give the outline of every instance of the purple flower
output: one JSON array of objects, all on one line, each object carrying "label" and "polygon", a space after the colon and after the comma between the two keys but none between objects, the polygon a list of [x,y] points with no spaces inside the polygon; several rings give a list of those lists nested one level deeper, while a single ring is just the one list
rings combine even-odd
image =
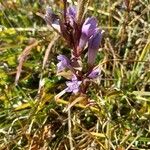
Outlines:
[{"label": "purple flower", "polygon": [[100,76],[101,72],[98,67],[97,69],[93,70],[92,71],[88,76],[89,78],[93,79],[94,78],[98,78],[96,77]]},{"label": "purple flower", "polygon": [[66,56],[62,55],[58,55],[57,58],[59,62],[57,65],[57,70],[58,72],[62,71],[67,68],[70,68],[71,64],[70,66],[70,61],[69,60]]},{"label": "purple flower", "polygon": [[67,18],[69,22],[69,23],[73,28],[75,20],[77,11],[76,8],[76,6],[71,6],[67,8]]},{"label": "purple flower", "polygon": [[71,81],[67,81],[66,83],[67,87],[66,92],[72,92],[76,94],[79,90],[80,89],[80,85],[82,82],[83,81],[78,81],[77,77],[74,75],[73,76]]},{"label": "purple flower", "polygon": [[56,14],[55,15],[50,7],[47,7],[46,9],[46,13],[44,17],[45,20],[48,25],[49,25],[60,32],[60,29],[59,18]]},{"label": "purple flower", "polygon": [[82,32],[79,43],[79,48],[82,49],[83,49],[89,39],[94,33],[96,29],[97,25],[97,20],[93,17],[89,18],[87,18],[83,24],[82,27]]},{"label": "purple flower", "polygon": [[102,34],[100,30],[98,29],[97,29],[94,34],[90,39],[88,43],[88,63],[90,66],[94,66],[93,65],[95,61],[96,55],[99,48],[100,43],[102,38]]},{"label": "purple flower", "polygon": [[77,13],[76,6],[71,6],[67,8],[67,15],[73,18],[77,17],[76,16],[76,11]]},{"label": "purple flower", "polygon": [[82,33],[89,37],[93,34],[93,30],[94,32],[97,26],[97,22],[96,18],[92,17],[88,17],[85,21],[82,27]]}]

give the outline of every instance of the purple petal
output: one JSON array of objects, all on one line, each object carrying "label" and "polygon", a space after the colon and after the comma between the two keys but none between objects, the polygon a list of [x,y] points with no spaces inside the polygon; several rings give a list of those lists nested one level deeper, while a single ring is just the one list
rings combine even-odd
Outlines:
[{"label": "purple petal", "polygon": [[97,20],[95,18],[91,17],[92,18],[87,18],[84,23],[82,27],[82,34],[84,34],[88,37],[90,37],[94,32],[97,26]]},{"label": "purple petal", "polygon": [[82,50],[85,46],[88,41],[88,37],[84,34],[82,34],[80,38],[79,44],[79,48]]},{"label": "purple petal", "polygon": [[87,76],[92,79],[94,78],[98,78],[96,77],[100,76],[101,72],[99,69],[100,68],[98,68],[94,70]]},{"label": "purple petal", "polygon": [[77,76],[73,74],[72,79],[72,81],[78,81],[77,77],[75,77]]},{"label": "purple petal", "polygon": [[69,22],[72,27],[74,26],[76,16],[77,10],[76,11],[76,6],[71,6],[67,8],[67,17]]},{"label": "purple petal", "polygon": [[47,24],[51,26],[57,30],[60,31],[59,17],[55,14],[53,12],[51,8],[49,7],[47,8],[46,9],[46,13],[44,17],[45,20]]},{"label": "purple petal", "polygon": [[69,60],[65,55],[61,55],[61,54],[57,56],[57,59],[60,61],[64,61],[68,62]]},{"label": "purple petal", "polygon": [[57,65],[57,68],[58,72],[64,71],[63,70],[67,67],[63,66],[63,65],[60,61]]},{"label": "purple petal", "polygon": [[67,81],[66,83],[67,87],[66,92],[70,92],[77,93],[79,91],[80,85],[82,82],[83,81],[78,81],[76,76],[75,75],[72,77],[72,81]]},{"label": "purple petal", "polygon": [[97,22],[96,18],[92,17],[88,17],[85,21],[84,24],[91,24],[93,26],[91,27],[96,27],[97,26]]},{"label": "purple petal", "polygon": [[70,61],[69,60],[66,56],[62,55],[58,55],[57,58],[59,62],[57,65],[57,71],[59,72],[65,69],[66,68],[70,68],[71,64],[70,66]]},{"label": "purple petal", "polygon": [[67,15],[74,18],[76,17],[77,9],[76,11],[76,6],[71,6],[67,8]]},{"label": "purple petal", "polygon": [[74,89],[73,92],[75,94],[80,90],[78,89]]},{"label": "purple petal", "polygon": [[79,43],[79,48],[82,49],[84,48],[89,39],[94,33],[96,29],[97,25],[97,22],[95,18],[91,17],[92,18],[87,18],[83,24],[82,27],[82,31]]},{"label": "purple petal", "polygon": [[98,29],[97,29],[93,36],[90,38],[88,45],[88,64],[92,66],[93,66],[93,65],[95,61],[96,55],[99,48],[100,43],[102,38],[102,34],[100,30]]},{"label": "purple petal", "polygon": [[86,25],[83,25],[82,30],[82,34],[84,34],[88,37],[89,37],[89,33],[90,27],[92,25],[88,24],[84,24]]}]

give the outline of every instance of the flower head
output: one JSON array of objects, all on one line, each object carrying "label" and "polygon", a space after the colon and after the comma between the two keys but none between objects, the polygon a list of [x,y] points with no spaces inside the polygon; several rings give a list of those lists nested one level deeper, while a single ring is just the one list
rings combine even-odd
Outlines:
[{"label": "flower head", "polygon": [[97,52],[102,38],[102,34],[100,30],[98,29],[97,29],[94,34],[90,39],[88,43],[88,63],[90,66],[94,66],[92,65],[94,64]]},{"label": "flower head", "polygon": [[48,25],[52,26],[52,27],[60,32],[60,29],[59,18],[56,14],[55,15],[50,7],[47,7],[46,9],[46,13],[44,17],[45,20]]},{"label": "flower head", "polygon": [[70,25],[72,28],[74,25],[75,20],[77,11],[76,8],[76,6],[71,6],[67,8],[67,20],[68,18],[67,22],[68,20]]},{"label": "flower head", "polygon": [[63,55],[58,55],[57,58],[59,62],[57,65],[57,70],[58,72],[62,71],[67,68],[69,68],[71,66],[70,63],[69,59],[65,56]]},{"label": "flower head", "polygon": [[82,26],[82,30],[81,33],[82,31],[79,43],[79,48],[82,49],[83,49],[89,39],[94,33],[96,29],[97,25],[97,20],[93,17],[90,18],[90,17],[86,19]]},{"label": "flower head", "polygon": [[66,83],[67,87],[66,92],[72,92],[76,94],[79,90],[80,89],[80,85],[82,82],[83,81],[78,81],[77,77],[74,75],[73,76],[71,81],[67,81]]},{"label": "flower head", "polygon": [[97,76],[100,76],[101,72],[99,69],[99,68],[92,70],[92,72],[87,76],[92,79],[99,77]]},{"label": "flower head", "polygon": [[84,34],[88,37],[90,37],[94,32],[97,26],[97,22],[96,18],[92,17],[88,17],[85,21],[82,27],[82,34]]},{"label": "flower head", "polygon": [[76,17],[76,15],[77,11],[75,6],[71,6],[67,8],[67,16],[74,18]]}]

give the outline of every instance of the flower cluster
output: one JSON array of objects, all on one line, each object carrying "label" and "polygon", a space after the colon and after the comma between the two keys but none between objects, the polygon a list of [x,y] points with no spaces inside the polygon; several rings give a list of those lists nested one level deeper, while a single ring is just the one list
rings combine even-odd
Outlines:
[{"label": "flower cluster", "polygon": [[[76,94],[77,92],[85,93],[90,81],[100,76],[100,69],[94,66],[96,57],[102,37],[102,32],[97,26],[97,22],[96,18],[92,17],[89,17],[83,20],[83,22],[77,23],[76,17],[77,13],[76,7],[74,6],[69,6],[68,8],[64,7],[64,12],[62,16],[63,17],[60,17],[53,13],[53,11],[49,8],[46,9],[45,21],[56,30],[59,32],[66,41],[71,49],[72,49],[71,54],[71,58],[67,58],[66,56],[62,55],[57,56],[57,58],[59,62],[57,65],[57,73],[62,72],[67,70],[71,70],[72,74],[72,78],[68,81],[66,82],[67,88],[66,87],[66,92],[72,92]],[[87,69],[83,71],[82,58],[84,57],[87,56]],[[87,55],[85,55],[85,51],[87,48]]]}]

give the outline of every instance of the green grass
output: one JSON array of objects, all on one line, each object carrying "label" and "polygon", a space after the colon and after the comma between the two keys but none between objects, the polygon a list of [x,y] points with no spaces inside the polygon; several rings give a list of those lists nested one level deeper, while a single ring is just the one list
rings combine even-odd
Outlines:
[{"label": "green grass", "polygon": [[[51,29],[47,28],[46,24],[39,14],[44,14],[46,6],[50,5],[57,11],[62,8],[62,4],[55,0],[55,3],[38,0],[34,1],[26,0],[1,0],[0,3],[0,150],[22,150],[26,149],[35,150],[49,149],[54,150],[71,150],[71,148],[85,150],[89,149],[94,150],[99,150],[103,149],[108,150],[121,150],[150,149],[150,54],[150,0],[131,1],[129,5],[130,11],[124,8],[123,0],[107,0],[99,2],[98,0],[91,0],[86,16],[95,15],[98,19],[99,25],[105,31],[100,50],[97,57],[97,63],[102,67],[102,75],[100,83],[94,89],[90,89],[86,96],[75,97],[65,94],[61,99],[55,100],[54,97],[65,88],[65,80],[56,76],[56,72],[57,56],[59,53],[68,54],[70,50],[67,46],[64,40],[60,37],[55,39],[56,33]],[[17,85],[15,85],[15,78],[18,66],[22,67],[22,71]],[[43,68],[44,55],[51,43],[50,55]],[[95,102],[91,105],[85,105],[84,101],[87,97]],[[18,59],[21,54],[24,58],[23,63],[19,65]],[[41,80],[43,85],[38,87]]]}]

